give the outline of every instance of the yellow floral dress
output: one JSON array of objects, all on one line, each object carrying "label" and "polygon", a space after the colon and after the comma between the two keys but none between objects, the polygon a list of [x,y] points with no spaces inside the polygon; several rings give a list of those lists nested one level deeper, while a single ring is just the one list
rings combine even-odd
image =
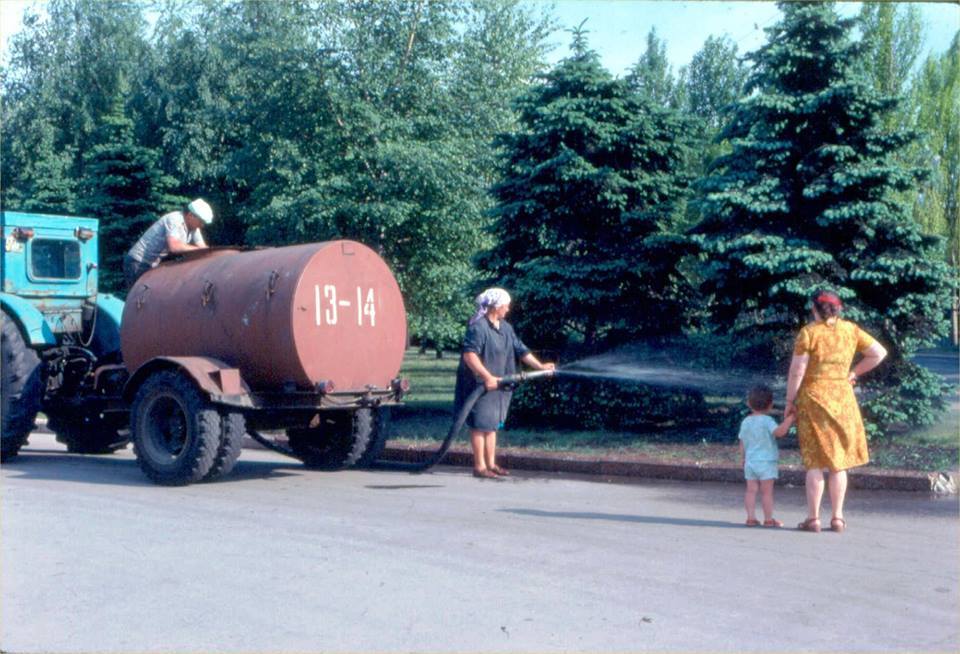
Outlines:
[{"label": "yellow floral dress", "polygon": [[800,332],[795,342],[794,356],[809,355],[809,361],[796,399],[798,437],[804,466],[808,469],[828,468],[832,471],[838,471],[866,464],[869,460],[865,431],[857,402],[848,377],[854,355],[868,349],[876,340],[852,322],[836,319],[828,322],[818,321],[805,326]]}]

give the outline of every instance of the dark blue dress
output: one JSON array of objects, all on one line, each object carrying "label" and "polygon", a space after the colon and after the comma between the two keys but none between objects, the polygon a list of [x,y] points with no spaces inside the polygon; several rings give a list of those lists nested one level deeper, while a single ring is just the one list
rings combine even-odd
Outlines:
[{"label": "dark blue dress", "polygon": [[[489,372],[497,377],[513,374],[517,372],[519,360],[531,351],[519,339],[510,324],[501,320],[498,329],[485,317],[468,327],[463,343],[457,376],[455,395],[454,416],[458,415],[467,397],[482,383],[464,362],[462,353],[475,352]],[[466,425],[472,430],[495,431],[503,427],[512,395],[510,390],[493,390],[480,397],[468,417]]]}]

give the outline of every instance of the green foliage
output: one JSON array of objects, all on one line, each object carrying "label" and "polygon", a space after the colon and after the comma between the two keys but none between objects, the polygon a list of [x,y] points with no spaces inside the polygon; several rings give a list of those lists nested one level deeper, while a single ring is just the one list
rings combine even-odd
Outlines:
[{"label": "green foliage", "polygon": [[666,42],[658,37],[655,28],[651,28],[646,39],[646,47],[644,52],[638,60],[631,68],[626,77],[627,82],[631,88],[654,103],[659,106],[669,106],[676,109],[682,107],[685,87],[675,79],[666,54]]},{"label": "green foliage", "polygon": [[945,237],[946,246],[944,254],[947,261],[955,267],[960,265],[960,31],[947,51],[940,57],[928,57],[914,83],[911,96],[911,105],[915,108],[916,126],[924,135],[914,155],[919,164],[929,167],[931,174],[921,185],[914,201],[914,216],[927,233]]},{"label": "green foliage", "polygon": [[724,123],[731,107],[740,97],[747,79],[748,71],[743,62],[739,59],[737,45],[727,36],[719,37],[709,36],[702,47],[693,57],[685,72],[686,92],[686,110],[703,121],[710,137],[714,137]]},{"label": "green foliage", "polygon": [[689,426],[701,424],[709,418],[702,395],[697,391],[653,387],[645,384],[634,382],[559,377],[519,386],[514,395],[507,424],[508,428],[528,426],[569,429],[641,431],[665,424]]},{"label": "green foliage", "polygon": [[100,218],[100,289],[117,293],[123,290],[122,258],[129,247],[159,216],[161,212],[178,208],[187,199],[168,193],[175,182],[159,170],[158,155],[152,150],[135,144],[133,136],[133,123],[124,113],[122,101],[117,97],[111,112],[103,117],[100,125],[91,138],[91,145],[84,156],[80,198],[77,203],[78,213]]},{"label": "green foliage", "polygon": [[[923,42],[923,27],[919,9],[915,6],[903,5],[895,3],[869,2],[863,4],[858,19],[858,24],[863,36],[863,46],[856,65],[872,85],[877,93],[883,96],[901,96],[905,91],[914,66],[922,50]],[[904,116],[899,112],[890,112],[884,118],[884,125],[889,128],[895,127]]]},{"label": "green foliage", "polygon": [[927,177],[902,193],[904,201],[912,205],[913,216],[925,233],[944,237],[946,246],[944,257],[955,267],[958,263],[957,219],[958,209],[957,195],[960,184],[960,57],[960,50],[955,39],[949,50],[941,55],[928,57],[917,74],[913,75],[923,44],[923,26],[916,6],[900,6],[893,3],[865,3],[859,15],[860,28],[863,34],[864,48],[857,64],[878,93],[888,96],[904,96],[904,101],[881,118],[887,128],[908,127],[917,129],[923,136],[896,154],[897,160],[929,171]]},{"label": "green foliage", "polygon": [[556,351],[578,343],[588,350],[645,335],[678,333],[683,326],[689,288],[676,263],[687,246],[684,239],[670,232],[688,181],[680,167],[686,156],[685,121],[674,112],[660,109],[605,71],[578,33],[574,45],[576,54],[560,63],[518,101],[520,130],[502,136],[504,180],[494,187],[497,246],[482,256],[481,265],[496,283],[510,289],[516,298],[514,318],[525,340]]},{"label": "green foliage", "polygon": [[[784,20],[769,30],[769,42],[749,57],[756,63],[747,89],[755,93],[742,100],[722,135],[732,143],[732,152],[715,161],[712,174],[702,182],[700,204],[703,218],[697,229],[704,248],[705,291],[713,298],[712,318],[717,328],[741,333],[760,332],[775,340],[787,339],[806,319],[806,297],[814,287],[833,287],[848,306],[848,316],[878,336],[897,361],[944,334],[952,284],[947,268],[936,258],[937,240],[923,236],[896,195],[922,180],[924,171],[898,163],[895,155],[915,137],[910,131],[885,129],[882,118],[897,105],[896,99],[879,95],[854,69],[862,46],[849,38],[853,20],[840,20],[829,3],[783,3]],[[881,376],[877,382],[892,388],[897,380]]]},{"label": "green foliage", "polygon": [[25,131],[22,138],[13,142],[5,161],[22,161],[24,166],[15,172],[4,170],[3,177],[7,180],[14,178],[18,180],[17,186],[4,188],[4,203],[28,211],[56,214],[69,214],[75,211],[76,185],[71,173],[74,161],[73,150],[68,147],[60,151],[55,147],[56,131],[47,119],[41,118]]},{"label": "green foliage", "polygon": [[[689,167],[694,177],[699,180],[708,173],[710,163],[718,157],[730,152],[730,143],[720,136],[721,129],[735,102],[742,96],[748,73],[747,67],[739,57],[736,44],[728,37],[717,37],[709,36],[688,66],[681,69],[681,81],[683,85],[684,111],[695,118],[695,138],[699,145],[692,153]],[[700,218],[693,203],[687,205],[682,225],[685,229],[693,226]]]},{"label": "green foliage", "polygon": [[[154,34],[146,38],[145,4],[125,0],[55,0],[46,6],[47,21],[28,13],[27,28],[14,39],[10,69],[3,71],[2,203],[6,207],[67,212],[82,211],[105,217],[103,280],[120,275],[115,260],[147,220],[147,207],[175,208],[162,200],[173,177],[179,196],[208,198],[218,211],[209,235],[211,243],[269,245],[336,238],[355,238],[375,247],[395,270],[406,299],[413,339],[443,347],[458,342],[475,273],[469,263],[476,252],[493,244],[484,230],[491,201],[486,191],[497,175],[493,135],[513,127],[512,99],[541,66],[551,22],[518,2],[493,0],[311,2],[306,0],[162,0],[149,7],[157,12]],[[142,207],[132,205],[138,188]]]},{"label": "green foliage", "polygon": [[185,19],[172,10],[164,20],[170,55],[156,77],[164,94],[149,102],[165,144],[193,180],[219,189],[225,219],[220,229],[250,244],[271,245],[349,237],[373,246],[392,266],[406,299],[413,339],[443,348],[457,344],[469,306],[468,289],[476,275],[468,263],[476,251],[491,244],[483,230],[490,201],[485,191],[494,176],[492,135],[512,125],[511,97],[539,67],[548,24],[514,2],[392,2],[300,3],[222,2]]},{"label": "green foliage", "polygon": [[939,375],[910,361],[900,359],[884,365],[884,374],[878,379],[868,377],[863,386],[865,397],[860,403],[869,437],[885,435],[897,430],[912,429],[933,425],[947,407],[946,399],[952,389]]},{"label": "green foliage", "polygon": [[28,11],[24,18],[24,29],[11,39],[10,66],[2,73],[4,138],[1,147],[4,183],[1,199],[5,207],[71,212],[77,185],[84,173],[84,162],[95,131],[108,113],[124,82],[134,76],[147,46],[144,36],[145,24],[139,3],[129,0],[111,0],[108,11],[100,0],[53,0],[44,6],[47,19]]}]

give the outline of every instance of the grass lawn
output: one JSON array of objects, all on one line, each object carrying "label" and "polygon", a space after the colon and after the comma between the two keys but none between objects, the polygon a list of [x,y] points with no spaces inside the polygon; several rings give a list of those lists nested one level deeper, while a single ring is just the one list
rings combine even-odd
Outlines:
[{"label": "grass lawn", "polygon": [[[695,432],[664,429],[645,433],[606,431],[511,429],[500,432],[498,441],[501,447],[572,452],[606,458],[638,458],[707,463],[739,463],[736,433],[725,434],[715,429],[703,428]],[[445,437],[453,420],[452,407],[458,357],[456,353],[446,353],[443,359],[436,359],[433,351],[422,355],[410,348],[405,355],[401,375],[410,379],[411,387],[405,406],[394,410],[391,428],[392,441],[402,445],[434,445]],[[957,469],[960,458],[960,403],[955,400],[950,411],[934,426],[871,442],[871,466],[929,471]],[[795,436],[789,436],[781,443],[781,464],[801,464]]]}]

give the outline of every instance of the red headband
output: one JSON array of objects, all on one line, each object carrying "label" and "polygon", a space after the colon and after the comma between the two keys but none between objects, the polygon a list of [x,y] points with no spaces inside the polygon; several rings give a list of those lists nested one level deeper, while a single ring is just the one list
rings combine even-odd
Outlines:
[{"label": "red headband", "polygon": [[831,293],[822,293],[816,297],[815,300],[818,304],[824,304],[831,305],[839,309],[842,308],[842,303],[839,298],[835,295]]}]

